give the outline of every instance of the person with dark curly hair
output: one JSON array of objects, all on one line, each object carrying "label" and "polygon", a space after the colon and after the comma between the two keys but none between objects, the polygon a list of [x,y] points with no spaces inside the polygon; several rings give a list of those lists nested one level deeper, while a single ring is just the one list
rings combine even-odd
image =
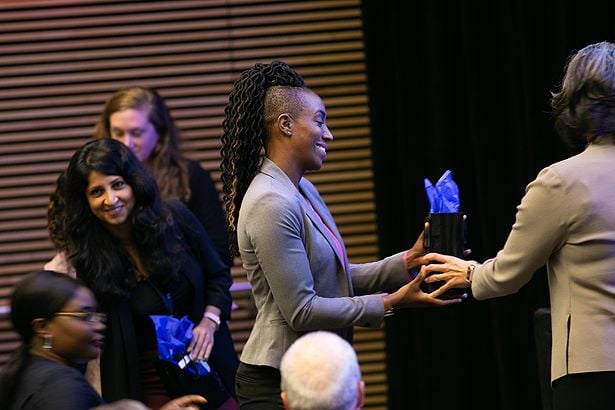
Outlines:
[{"label": "person with dark curly hair", "polygon": [[615,173],[615,43],[601,42],[589,45],[570,56],[560,88],[552,93],[551,103],[558,132],[578,154],[544,168],[527,187],[526,192],[517,209],[516,220],[502,250],[495,257],[481,264],[441,254],[427,254],[425,259],[435,263],[425,267],[429,282],[445,281],[443,289],[470,287],[475,298],[486,299],[515,293],[530,280],[540,267],[547,265],[550,292],[552,339],[551,374],[554,410],[615,408],[615,396],[611,390],[615,380],[615,191],[609,187]]},{"label": "person with dark curly hair", "polygon": [[[201,223],[210,237],[222,259],[227,265],[232,266],[233,262],[229,255],[227,227],[226,221],[217,190],[209,172],[203,168],[196,162],[185,157],[180,151],[181,136],[165,100],[155,89],[133,86],[120,89],[113,93],[106,102],[100,118],[95,128],[94,138],[112,138],[124,143],[153,173],[162,195],[164,199],[180,200],[185,203]],[[63,196],[58,188],[51,194],[48,213],[50,240],[58,252],[44,267],[61,271],[73,272],[63,252],[63,230],[58,224],[62,224]],[[60,174],[55,185],[61,188],[64,176]]]},{"label": "person with dark curly hair", "polygon": [[75,274],[74,270],[70,264],[66,255],[66,245],[65,212],[65,199],[66,175],[64,171],[57,176],[55,188],[50,196],[47,211],[47,228],[50,241],[57,252],[51,260],[46,263],[42,268],[46,270],[62,272],[68,274],[74,278]]},{"label": "person with dark curly hair", "polygon": [[141,400],[154,409],[170,397],[152,363],[156,356],[156,338],[149,314],[171,314],[179,319],[186,314],[195,325],[189,347],[193,360],[207,360],[220,375],[228,390],[233,393],[235,369],[227,364],[238,360],[227,324],[232,302],[230,293],[231,279],[228,266],[221,260],[206,232],[193,214],[179,201],[163,201],[153,176],[132,152],[120,142],[110,139],[100,139],[85,144],[71,157],[64,179],[62,235],[66,254],[78,277],[90,287],[109,316],[106,347],[102,353],[100,366],[102,395],[108,401],[126,398]]},{"label": "person with dark curly hair", "polygon": [[231,91],[223,122],[221,175],[232,253],[239,252],[250,282],[257,310],[256,321],[242,353],[236,379],[236,389],[241,408],[250,409],[283,408],[280,396],[280,362],[284,353],[297,338],[308,331],[330,330],[351,341],[353,326],[380,327],[386,314],[397,308],[416,306],[441,306],[457,303],[462,299],[439,300],[437,291],[431,294],[422,293],[419,286],[425,276],[421,274],[412,279],[408,273],[419,268],[424,252],[422,233],[411,249],[376,262],[359,264],[349,263],[343,242],[332,215],[314,185],[303,176],[308,171],[316,171],[321,168],[333,136],[326,123],[326,109],[320,97],[306,86],[302,77],[284,62],[275,61],[270,64],[258,64],[242,73]]}]

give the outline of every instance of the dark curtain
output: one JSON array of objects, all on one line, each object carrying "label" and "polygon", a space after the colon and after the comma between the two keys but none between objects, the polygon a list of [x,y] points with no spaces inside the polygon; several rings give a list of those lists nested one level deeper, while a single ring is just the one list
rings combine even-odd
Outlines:
[{"label": "dark curtain", "polygon": [[[526,187],[542,167],[571,155],[555,133],[549,107],[550,92],[559,82],[570,51],[601,40],[615,41],[615,5],[613,1],[500,0],[485,1],[391,0],[365,0],[363,6],[371,115],[379,233],[382,256],[404,249],[414,242],[429,208],[423,185],[424,177],[435,183],[445,170],[450,169],[460,189],[462,211],[467,214],[467,247],[473,251],[469,258],[481,261],[494,255],[503,245],[514,220],[516,209]],[[532,315],[538,308],[549,305],[547,280],[544,267],[516,294],[486,301],[468,300],[462,304],[440,309],[429,308],[399,312],[386,323],[390,409],[422,410],[445,409],[541,409],[541,401]]]}]

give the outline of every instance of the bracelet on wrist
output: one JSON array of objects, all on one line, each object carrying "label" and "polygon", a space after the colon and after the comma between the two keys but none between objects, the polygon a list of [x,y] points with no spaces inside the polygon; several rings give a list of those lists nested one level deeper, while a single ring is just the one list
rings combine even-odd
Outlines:
[{"label": "bracelet on wrist", "polygon": [[471,265],[468,265],[466,273],[466,283],[470,286],[471,286],[473,277],[474,271],[477,265],[477,263],[473,261],[469,264]]},{"label": "bracelet on wrist", "polygon": [[214,322],[216,326],[216,329],[217,331],[221,323],[221,319],[220,319],[219,315],[209,311],[205,311],[205,312],[203,315],[203,317],[208,319]]}]

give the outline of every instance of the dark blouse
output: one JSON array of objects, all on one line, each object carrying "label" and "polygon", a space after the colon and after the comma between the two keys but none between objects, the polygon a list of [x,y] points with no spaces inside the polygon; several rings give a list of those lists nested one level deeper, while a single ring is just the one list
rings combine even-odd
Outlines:
[{"label": "dark blouse", "polygon": [[91,386],[80,371],[67,365],[37,357],[31,357],[22,374],[18,383],[16,395],[9,410],[88,410],[93,407],[103,404],[103,400]]},{"label": "dark blouse", "polygon": [[[142,400],[141,382],[138,363],[139,353],[144,346],[156,346],[152,326],[149,332],[142,333],[143,326],[149,326],[146,321],[147,315],[154,313],[166,313],[162,302],[158,302],[155,297],[155,291],[148,289],[143,284],[133,288],[130,299],[118,299],[102,307],[108,312],[108,319],[104,349],[101,358],[101,375],[103,398],[109,402],[125,398],[138,400]],[[221,260],[209,237],[193,214],[183,205],[176,203],[173,207],[173,216],[175,221],[181,228],[187,251],[182,253],[177,262],[180,267],[178,279],[168,285],[174,300],[174,316],[180,318],[185,312],[195,325],[200,322],[206,305],[212,305],[220,308],[222,319],[229,319],[232,301],[230,291],[232,280],[229,269]],[[228,338],[225,342],[232,348],[232,339]],[[229,361],[237,360],[233,351],[234,358],[230,356]]]},{"label": "dark blouse", "polygon": [[[190,316],[191,310],[191,302],[194,297],[194,288],[188,279],[182,276],[182,280],[173,281],[168,287],[157,285],[151,281],[147,281],[139,282],[132,292],[131,298],[133,302],[131,305],[136,336],[137,347],[140,352],[153,350],[157,347],[154,328],[150,315],[167,315],[171,314],[175,317],[180,318],[184,316]],[[171,295],[170,311],[162,299],[167,294]]]}]

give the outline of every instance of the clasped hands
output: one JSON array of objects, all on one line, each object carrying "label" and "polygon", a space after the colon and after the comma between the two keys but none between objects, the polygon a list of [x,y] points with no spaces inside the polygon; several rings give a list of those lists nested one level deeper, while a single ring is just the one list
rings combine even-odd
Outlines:
[{"label": "clasped hands", "polygon": [[436,253],[428,253],[423,258],[425,264],[421,267],[421,271],[425,276],[424,282],[429,283],[443,282],[439,288],[430,294],[434,297],[439,297],[451,289],[462,289],[471,287],[471,274],[477,263],[473,261],[464,260],[453,256]]},{"label": "clasped hands", "polygon": [[[445,294],[452,289],[463,289],[471,286],[468,276],[470,266],[476,264],[476,262],[464,260],[453,256],[436,253],[427,253],[423,240],[424,233],[421,233],[414,244],[406,253],[406,262],[408,271],[418,271],[415,277],[408,283],[393,293],[384,296],[385,310],[393,308],[425,307],[432,306],[444,306],[459,303],[467,298],[467,292],[449,299]],[[420,286],[423,282],[430,283],[442,282],[442,285],[431,293],[425,293]],[[464,254],[468,254],[472,251],[468,250]]]}]

